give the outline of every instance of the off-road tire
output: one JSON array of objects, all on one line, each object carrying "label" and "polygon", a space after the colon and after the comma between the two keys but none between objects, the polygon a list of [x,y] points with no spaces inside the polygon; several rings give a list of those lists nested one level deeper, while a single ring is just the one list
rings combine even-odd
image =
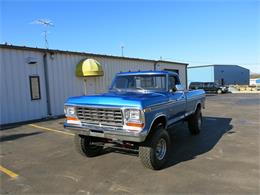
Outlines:
[{"label": "off-road tire", "polygon": [[103,149],[103,146],[97,146],[92,144],[92,138],[88,136],[78,135],[76,134],[74,137],[74,141],[75,149],[82,155],[86,157],[93,157],[99,155]]},{"label": "off-road tire", "polygon": [[[150,137],[148,139],[143,145],[139,146],[139,157],[142,163],[145,167],[150,169],[157,170],[162,169],[167,162],[169,156],[171,144],[170,137],[168,133],[162,126],[158,126],[153,132],[155,133]],[[166,151],[162,159],[158,159],[156,155],[156,147],[158,144],[162,139],[165,141],[166,145]]]},{"label": "off-road tire", "polygon": [[191,115],[188,120],[188,124],[189,130],[192,135],[196,135],[200,133],[202,124],[202,116],[201,109],[199,108],[197,108],[194,114]]}]

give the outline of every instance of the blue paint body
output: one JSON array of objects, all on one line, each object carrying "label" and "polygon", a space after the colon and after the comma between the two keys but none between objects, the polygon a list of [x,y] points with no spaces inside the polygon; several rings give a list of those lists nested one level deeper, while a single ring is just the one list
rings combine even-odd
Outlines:
[{"label": "blue paint body", "polygon": [[[138,134],[147,135],[150,130],[155,119],[160,117],[164,117],[166,121],[166,127],[170,125],[183,119],[189,115],[195,112],[197,105],[200,104],[204,107],[205,96],[205,92],[202,90],[187,91],[183,90],[182,91],[170,92],[168,88],[168,80],[167,83],[167,89],[163,91],[137,91],[133,92],[125,91],[120,92],[116,91],[110,91],[110,92],[98,95],[86,96],[72,97],[68,99],[65,103],[65,105],[77,106],[109,108],[119,108],[123,111],[124,109],[133,108],[138,109],[144,112],[145,121],[145,125],[142,130]],[[165,71],[144,71],[142,72],[137,72],[119,73],[115,76],[142,75],[162,75],[166,76],[167,81],[169,76],[173,76],[178,77],[176,73]],[[65,123],[65,127],[72,127],[72,125]],[[85,127],[79,126],[83,128]]]},{"label": "blue paint body", "polygon": [[249,84],[250,74],[249,70],[245,68],[235,65],[210,65],[206,66],[188,67],[188,85],[192,82],[215,82],[222,85],[230,85],[232,84],[247,85]]},{"label": "blue paint body", "polygon": [[160,103],[164,102],[168,100],[168,97],[166,93],[146,93],[122,92],[108,92],[110,93],[99,94],[101,95],[86,96],[72,97],[67,100],[66,104],[82,105],[103,106],[110,106],[121,107],[125,106],[132,107],[137,107],[143,109],[154,104]]}]

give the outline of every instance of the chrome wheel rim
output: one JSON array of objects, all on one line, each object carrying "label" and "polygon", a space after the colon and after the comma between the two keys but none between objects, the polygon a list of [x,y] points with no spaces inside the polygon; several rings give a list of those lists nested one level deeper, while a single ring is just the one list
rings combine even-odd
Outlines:
[{"label": "chrome wheel rim", "polygon": [[166,152],[166,148],[167,148],[165,139],[161,138],[157,144],[156,147],[156,157],[158,160],[162,160],[165,156]]}]

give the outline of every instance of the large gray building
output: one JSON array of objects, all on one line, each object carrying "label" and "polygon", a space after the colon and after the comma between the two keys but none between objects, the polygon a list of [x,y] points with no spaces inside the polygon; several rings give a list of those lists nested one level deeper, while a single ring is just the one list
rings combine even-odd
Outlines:
[{"label": "large gray building", "polygon": [[[179,73],[180,77],[182,83],[187,84],[187,63],[182,63],[169,61],[155,60],[103,55],[80,52],[65,51],[6,45],[0,45],[0,61],[1,91],[0,96],[1,102],[0,125],[44,118],[51,116],[56,116],[63,115],[63,102],[70,96],[76,96],[86,94],[93,94],[106,92],[115,74],[121,71],[156,70],[171,70]],[[99,77],[86,77],[88,78],[77,77],[75,73],[76,67],[83,59],[92,58],[99,62],[103,69],[104,75]]]},{"label": "large gray building", "polygon": [[236,65],[207,65],[203,66],[199,66],[189,67],[188,70],[188,83],[195,82],[215,82],[220,84],[223,85],[237,84],[242,85],[249,85],[250,74],[249,70],[243,67]]}]

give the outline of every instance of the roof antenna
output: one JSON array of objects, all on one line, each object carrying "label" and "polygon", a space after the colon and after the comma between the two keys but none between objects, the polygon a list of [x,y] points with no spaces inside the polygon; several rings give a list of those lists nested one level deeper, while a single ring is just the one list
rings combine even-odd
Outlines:
[{"label": "roof antenna", "polygon": [[45,47],[47,50],[49,46],[48,43],[47,34],[50,32],[46,30],[48,29],[46,28],[50,27],[54,27],[54,24],[52,23],[53,22],[47,19],[38,19],[34,21],[30,24],[39,24],[43,26],[44,26],[44,30],[43,31],[45,43]]}]

